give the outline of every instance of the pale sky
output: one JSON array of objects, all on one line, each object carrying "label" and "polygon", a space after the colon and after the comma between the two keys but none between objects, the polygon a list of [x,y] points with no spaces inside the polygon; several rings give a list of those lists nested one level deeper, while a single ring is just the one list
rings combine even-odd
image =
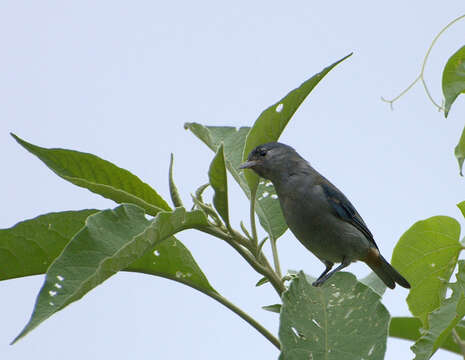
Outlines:
[{"label": "pale sky", "polygon": [[[354,55],[330,73],[307,99],[287,127],[280,141],[290,144],[347,195],[369,226],[384,256],[389,259],[399,237],[415,222],[436,215],[450,215],[465,223],[455,204],[465,199],[464,178],[459,177],[453,151],[465,122],[465,100],[459,97],[447,120],[432,106],[419,84],[394,105],[394,112],[379,98],[396,96],[418,75],[423,57],[434,36],[451,20],[465,12],[463,1],[448,1],[446,7],[434,2],[396,0],[391,2],[237,1],[227,4],[215,1],[130,2],[116,1],[47,2],[6,1],[0,2],[0,99],[0,151],[4,170],[0,180],[2,204],[1,229],[48,212],[93,208],[104,209],[117,206],[112,202],[62,180],[9,137],[9,131],[42,147],[60,147],[93,153],[133,172],[169,200],[167,175],[170,152],[175,154],[175,179],[184,201],[190,206],[190,193],[207,181],[207,172],[213,153],[182,127],[185,122],[198,122],[208,125],[251,126],[261,111],[326,66],[353,51]],[[133,273],[119,273],[75,303],[50,318],[14,346],[7,345],[27,323],[44,276],[5,281],[0,284],[0,319],[0,359],[32,359],[277,359],[278,351],[250,326],[221,305],[191,289],[164,279]],[[260,308],[279,300],[270,286],[254,288],[259,276],[223,242],[193,230],[179,234],[214,287],[277,334],[278,316]],[[434,97],[441,102],[441,70],[449,56],[464,44],[465,20],[446,31],[432,52],[424,75]],[[303,270],[316,277],[325,267],[288,232],[278,242],[283,269]],[[248,203],[237,186],[230,181],[231,218],[238,229],[241,218],[248,223]],[[382,300],[392,316],[407,316],[406,291],[398,287],[388,291]],[[413,358],[409,342],[389,339],[386,359]],[[352,264],[347,270],[360,277],[369,273],[365,264]],[[437,353],[432,359],[450,359],[451,353]]]}]

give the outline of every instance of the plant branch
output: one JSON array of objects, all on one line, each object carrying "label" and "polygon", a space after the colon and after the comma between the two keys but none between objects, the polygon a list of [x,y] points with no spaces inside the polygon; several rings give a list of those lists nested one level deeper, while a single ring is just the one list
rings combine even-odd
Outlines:
[{"label": "plant branch", "polygon": [[[282,281],[281,277],[274,272],[265,256],[261,252],[257,259],[247,247],[250,246],[250,242],[239,233],[237,231],[233,231],[232,236],[223,232],[219,229],[213,226],[204,226],[202,227],[196,228],[201,231],[224,240],[238,252],[249,264],[256,271],[267,278],[280,297],[286,289]],[[240,244],[247,244],[248,246],[244,246]]]},{"label": "plant branch", "polygon": [[232,303],[227,299],[218,293],[214,291],[204,289],[187,282],[185,282],[181,279],[175,277],[167,276],[164,273],[162,276],[171,280],[173,280],[181,283],[201,292],[206,295],[217,301],[235,313],[248,323],[253,327],[266,338],[279,350],[281,349],[281,345],[278,339],[269,331],[262,325],[248,314],[241,309],[237,306]]},{"label": "plant branch", "polygon": [[427,51],[423,60],[420,73],[416,79],[404,90],[398,95],[394,98],[390,100],[381,97],[381,100],[390,104],[391,109],[393,109],[393,103],[408,92],[420,79],[427,95],[427,96],[434,106],[440,111],[444,110],[443,106],[436,103],[431,94],[426,84],[424,77],[424,73],[426,65],[428,59],[432,49],[439,38],[447,29],[460,20],[465,18],[465,14],[456,18],[447,24],[434,38]]}]

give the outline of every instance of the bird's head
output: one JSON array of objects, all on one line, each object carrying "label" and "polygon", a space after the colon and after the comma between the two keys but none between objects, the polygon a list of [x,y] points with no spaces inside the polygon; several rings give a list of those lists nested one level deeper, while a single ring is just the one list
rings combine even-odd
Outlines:
[{"label": "bird's head", "polygon": [[277,179],[282,175],[288,173],[290,168],[296,160],[303,160],[292,147],[278,142],[272,142],[260,145],[253,149],[248,156],[247,161],[240,165],[240,169],[250,169],[262,177],[271,180],[272,182]]}]

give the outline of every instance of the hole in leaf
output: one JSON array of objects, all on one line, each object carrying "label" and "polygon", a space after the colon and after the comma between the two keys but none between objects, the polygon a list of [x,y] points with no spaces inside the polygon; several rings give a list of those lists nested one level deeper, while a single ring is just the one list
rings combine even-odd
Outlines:
[{"label": "hole in leaf", "polygon": [[312,319],[312,321],[317,327],[321,328],[321,325],[314,319]]},{"label": "hole in leaf", "polygon": [[354,310],[353,308],[351,309],[349,309],[349,310],[344,317],[344,319],[347,319]]},{"label": "hole in leaf", "polygon": [[375,347],[375,345],[372,345],[368,352],[368,356],[371,356],[373,354]]},{"label": "hole in leaf", "polygon": [[298,337],[302,339],[305,339],[305,336],[301,333],[294,327],[291,327],[292,332]]},{"label": "hole in leaf", "polygon": [[50,297],[51,295],[52,297],[57,295],[57,291],[50,290],[49,293]]},{"label": "hole in leaf", "polygon": [[59,281],[63,281],[64,279],[65,278],[59,275],[56,276],[56,277]]},{"label": "hole in leaf", "polygon": [[280,104],[277,105],[275,111],[279,113],[283,110],[284,106],[281,102]]}]

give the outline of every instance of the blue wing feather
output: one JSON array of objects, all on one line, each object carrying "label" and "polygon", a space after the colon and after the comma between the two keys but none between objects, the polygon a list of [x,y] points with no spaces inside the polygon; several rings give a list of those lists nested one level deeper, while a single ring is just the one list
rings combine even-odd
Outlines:
[{"label": "blue wing feather", "polygon": [[328,200],[335,212],[341,219],[351,224],[364,234],[367,239],[377,248],[378,248],[375,242],[372,234],[366,225],[362,218],[354,207],[344,194],[337,189],[334,185],[330,183],[327,179],[323,178],[323,180],[320,185],[321,185]]}]

